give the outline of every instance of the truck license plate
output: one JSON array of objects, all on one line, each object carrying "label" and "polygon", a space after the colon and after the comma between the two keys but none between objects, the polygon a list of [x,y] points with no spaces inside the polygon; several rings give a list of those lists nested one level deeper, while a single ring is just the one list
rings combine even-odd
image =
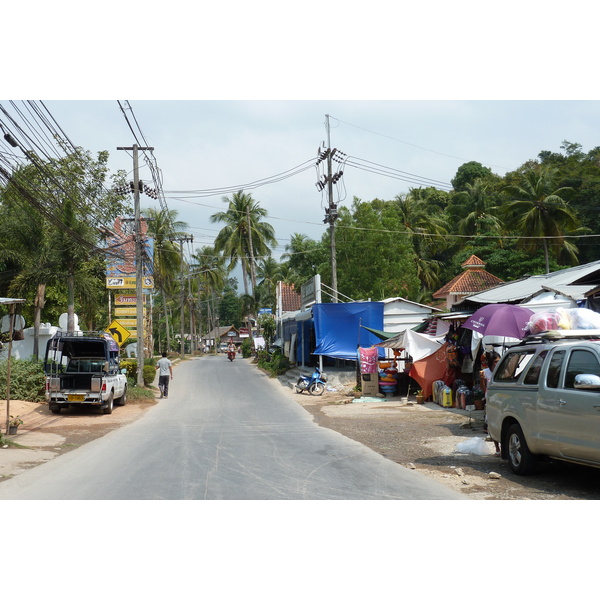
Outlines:
[{"label": "truck license plate", "polygon": [[81,394],[68,394],[68,402],[83,402],[85,398],[85,395]]}]

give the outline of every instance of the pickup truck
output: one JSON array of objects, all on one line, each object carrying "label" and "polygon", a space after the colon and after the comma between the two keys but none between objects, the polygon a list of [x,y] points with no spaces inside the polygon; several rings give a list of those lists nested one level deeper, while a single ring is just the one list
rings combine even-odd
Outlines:
[{"label": "pickup truck", "polygon": [[486,412],[489,436],[500,443],[502,458],[507,459],[512,472],[522,475],[534,472],[538,460],[543,457],[600,467],[600,330],[566,330],[545,332],[525,339],[507,350],[497,365],[487,391]]},{"label": "pickup truck", "polygon": [[45,385],[45,396],[51,412],[57,414],[63,409],[71,406],[92,405],[99,406],[104,414],[111,414],[114,405],[125,405],[127,398],[127,377],[120,369],[119,348],[115,340],[107,333],[86,333],[82,332],[68,333],[59,332],[47,342],[44,365],[46,378]]}]

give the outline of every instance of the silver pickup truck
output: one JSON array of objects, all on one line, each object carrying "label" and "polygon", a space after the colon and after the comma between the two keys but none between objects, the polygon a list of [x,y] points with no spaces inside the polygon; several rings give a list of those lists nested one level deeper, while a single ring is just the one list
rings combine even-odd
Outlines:
[{"label": "silver pickup truck", "polygon": [[514,473],[524,475],[534,471],[539,458],[546,457],[600,467],[600,330],[588,330],[568,331],[547,331],[508,349],[497,365],[487,392],[486,412],[490,437],[501,443],[501,453]]},{"label": "silver pickup truck", "polygon": [[64,408],[76,405],[92,405],[99,406],[104,414],[111,414],[114,405],[125,405],[127,397],[127,377],[120,371],[119,348],[113,337],[106,333],[87,333],[79,332],[67,334],[59,332],[47,342],[44,366],[46,378],[45,395],[50,411],[57,414]]}]

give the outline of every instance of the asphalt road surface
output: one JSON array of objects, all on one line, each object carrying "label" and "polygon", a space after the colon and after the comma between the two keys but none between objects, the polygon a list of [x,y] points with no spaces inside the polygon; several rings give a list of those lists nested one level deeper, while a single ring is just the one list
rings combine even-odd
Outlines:
[{"label": "asphalt road surface", "polygon": [[215,357],[185,361],[176,367],[169,395],[137,421],[4,482],[0,487],[0,499],[102,499],[283,500],[407,499],[413,500],[465,498],[417,472],[394,463],[359,443],[314,423],[311,416],[281,389],[280,385],[244,360],[228,361],[223,354]]}]

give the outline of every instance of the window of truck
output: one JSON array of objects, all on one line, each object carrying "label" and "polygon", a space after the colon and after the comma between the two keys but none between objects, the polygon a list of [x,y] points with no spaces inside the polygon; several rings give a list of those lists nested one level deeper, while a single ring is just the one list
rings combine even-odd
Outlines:
[{"label": "window of truck", "polygon": [[572,351],[570,355],[565,377],[565,388],[574,388],[575,376],[581,374],[589,374],[600,375],[600,365],[596,356],[593,352],[582,349],[577,349]]},{"label": "window of truck", "polygon": [[534,349],[525,349],[521,351],[510,352],[504,356],[494,376],[493,381],[506,383],[511,382],[516,382],[525,368],[529,363],[533,357],[535,352]]}]

